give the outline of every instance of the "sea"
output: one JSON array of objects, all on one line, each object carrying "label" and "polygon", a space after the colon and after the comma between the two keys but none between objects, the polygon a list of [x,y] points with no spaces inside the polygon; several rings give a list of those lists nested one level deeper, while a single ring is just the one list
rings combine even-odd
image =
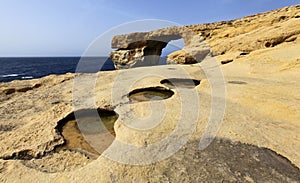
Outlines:
[{"label": "sea", "polygon": [[[114,62],[108,57],[0,57],[0,82],[9,82],[15,80],[25,80],[44,77],[45,76],[53,74],[59,75],[69,73],[95,73],[100,71],[104,71],[115,70]],[[167,57],[160,57],[159,65],[165,65],[166,63]]]},{"label": "sea", "polygon": [[80,72],[81,73],[95,73],[101,71],[116,70],[112,61],[109,57],[0,57],[0,82],[7,82],[15,80],[26,80],[36,78],[40,78],[52,74],[60,75],[60,74]]}]

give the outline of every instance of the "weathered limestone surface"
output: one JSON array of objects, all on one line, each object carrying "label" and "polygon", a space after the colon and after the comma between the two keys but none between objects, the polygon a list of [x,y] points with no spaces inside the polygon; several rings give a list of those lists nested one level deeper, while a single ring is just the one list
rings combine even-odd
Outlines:
[{"label": "weathered limestone surface", "polygon": [[[203,25],[187,26],[204,37],[216,57],[203,60],[200,64],[184,65],[169,65],[103,72],[95,74],[69,74],[57,76],[53,75],[38,79],[5,83],[0,83],[0,182],[209,182],[300,182],[300,112],[300,73],[299,6],[295,6],[228,22]],[[97,108],[115,111],[119,116],[114,125],[116,136],[115,141],[142,147],[155,157],[160,153],[173,148],[172,144],[167,144],[158,150],[148,148],[153,144],[166,138],[178,127],[181,117],[185,116],[183,130],[176,134],[177,143],[186,136],[185,131],[189,129],[188,123],[191,116],[199,114],[196,125],[184,146],[167,158],[151,164],[139,165],[123,164],[108,158],[107,154],[112,153],[138,161],[149,160],[148,156],[133,156],[130,150],[126,151],[120,146],[111,146],[97,159],[78,149],[73,149],[56,152],[55,148],[63,144],[65,140],[59,131],[59,122],[75,111],[76,106],[87,108]],[[213,85],[220,85],[220,83],[209,82],[207,72],[215,68],[220,68],[224,76],[226,91],[226,108],[223,120],[215,139],[206,149],[199,151],[199,140],[205,131],[211,111]],[[127,96],[132,90],[148,88],[164,87],[174,93],[169,99],[131,103]],[[160,82],[169,78],[190,78],[201,81],[199,85],[191,89],[169,88]],[[202,45],[201,37],[192,37],[186,46],[192,52],[197,50],[196,43]],[[133,49],[138,47],[130,45],[125,38],[123,43],[117,41],[114,45],[125,50],[129,47]],[[214,58],[219,64],[212,67],[207,67]],[[146,127],[153,124],[153,128],[145,130],[137,130],[138,127]],[[223,99],[213,98],[221,107]],[[199,107],[191,106],[194,101],[199,101]],[[161,111],[165,112],[161,119],[156,117]],[[286,35],[293,35],[284,39],[276,39]],[[146,43],[138,42],[143,47],[148,47]],[[142,38],[149,33],[140,33]],[[182,95],[186,96],[188,100],[182,100]],[[183,114],[183,104],[187,112]],[[183,60],[187,57],[183,51]],[[131,120],[138,116],[140,120]],[[196,98],[191,91],[197,93]],[[271,43],[266,45],[266,39]]]}]

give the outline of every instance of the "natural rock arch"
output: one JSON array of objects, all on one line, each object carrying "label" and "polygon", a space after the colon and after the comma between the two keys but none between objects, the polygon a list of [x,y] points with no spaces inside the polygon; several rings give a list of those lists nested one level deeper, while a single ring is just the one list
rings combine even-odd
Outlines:
[{"label": "natural rock arch", "polygon": [[[166,47],[169,42],[173,40],[183,39],[185,44],[184,49],[169,55],[168,63],[173,63],[188,64],[195,63],[199,60],[202,60],[210,51],[208,47],[204,42],[202,38],[189,29],[185,27],[167,27],[169,28],[160,29],[155,31],[147,32],[140,32],[122,35],[118,35],[113,38],[111,46],[113,48],[117,48],[117,50],[111,52],[110,56],[113,61],[115,65],[116,69],[125,69],[134,67],[149,66],[158,65],[162,49]],[[194,49],[196,45],[197,49]]]}]

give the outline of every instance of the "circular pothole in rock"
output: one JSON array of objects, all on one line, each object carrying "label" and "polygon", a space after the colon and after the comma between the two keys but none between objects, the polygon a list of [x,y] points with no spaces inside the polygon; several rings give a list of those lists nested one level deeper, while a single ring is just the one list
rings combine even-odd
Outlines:
[{"label": "circular pothole in rock", "polygon": [[179,87],[180,88],[193,88],[198,85],[200,84],[200,80],[191,79],[179,78],[171,78],[162,80],[161,81],[160,83],[163,84],[168,87],[172,89]]},{"label": "circular pothole in rock", "polygon": [[144,88],[136,89],[132,91],[128,94],[128,96],[131,102],[141,102],[159,100],[163,100],[169,98],[174,95],[174,93],[173,91],[163,87],[147,87],[149,88]]},{"label": "circular pothole in rock", "polygon": [[[112,143],[111,139],[107,140],[106,141],[105,136],[108,132],[115,137],[114,124],[118,117],[117,113],[108,110],[98,109],[97,111],[99,115],[95,115],[93,110],[82,110],[76,112],[76,120],[74,113],[67,116],[67,117],[60,121],[60,125],[58,126],[58,130],[64,138],[65,142],[64,144],[56,148],[56,152],[67,149],[67,150],[71,150],[81,152],[89,156],[93,157],[97,157],[100,155],[99,150],[95,150],[85,138],[84,134],[85,135],[93,136],[94,134],[98,138],[99,136],[103,136],[103,139],[94,139],[98,141],[97,145],[104,147],[103,150],[104,150]],[[107,130],[103,129],[104,130],[99,131],[99,127],[102,121]],[[77,126],[80,125],[80,128]]]},{"label": "circular pothole in rock", "polygon": [[[22,160],[22,164],[27,167],[40,171],[50,173],[70,171],[84,166],[94,160],[106,149],[110,146],[114,139],[110,136],[115,136],[114,124],[118,117],[118,114],[113,111],[101,109],[86,109],[71,113],[57,123],[56,131],[64,137],[64,144],[55,147],[53,151],[46,153],[42,156],[36,158],[29,156],[27,152],[23,152],[16,158]],[[91,139],[98,143],[92,145],[97,145],[97,150],[90,145]],[[101,128],[101,122],[103,125]]]}]

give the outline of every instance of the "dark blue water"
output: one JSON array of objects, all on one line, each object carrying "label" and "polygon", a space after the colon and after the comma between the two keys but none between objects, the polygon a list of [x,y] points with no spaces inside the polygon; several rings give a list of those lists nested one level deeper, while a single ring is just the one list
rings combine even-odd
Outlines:
[{"label": "dark blue water", "polygon": [[114,70],[114,64],[109,58],[105,57],[87,57],[83,58],[77,57],[19,57],[17,58],[0,58],[0,82],[8,82],[14,80],[22,80],[29,79],[38,78],[52,74],[64,74],[69,72],[73,73],[75,72],[90,73],[94,73],[100,71]]}]

